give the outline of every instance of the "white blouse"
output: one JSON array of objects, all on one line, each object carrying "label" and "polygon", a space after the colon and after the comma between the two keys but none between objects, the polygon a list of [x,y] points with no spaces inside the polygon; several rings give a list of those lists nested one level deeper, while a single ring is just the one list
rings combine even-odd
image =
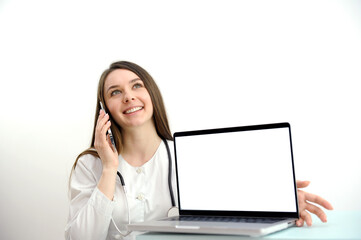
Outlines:
[{"label": "white blouse", "polygon": [[[126,225],[128,222],[128,210],[126,206],[124,193],[118,175],[116,181],[116,186],[113,201],[109,200],[97,187],[99,181],[102,173],[102,164],[100,159],[88,154],[79,158],[77,165],[73,173],[70,184],[70,205],[68,222],[65,231],[65,238],[69,240],[88,240],[123,239],[122,235],[117,231],[111,219],[113,219],[119,229],[124,233],[126,232]],[[128,164],[120,154],[118,171],[122,174],[127,190],[127,198],[130,210],[130,222],[141,222],[167,216],[168,210],[172,207],[168,183],[168,156],[165,144],[162,141],[153,157],[141,167],[134,167]],[[175,200],[177,199],[174,158],[173,153],[173,142],[168,141],[172,158],[172,184]],[[133,233],[126,239],[134,237]]]}]

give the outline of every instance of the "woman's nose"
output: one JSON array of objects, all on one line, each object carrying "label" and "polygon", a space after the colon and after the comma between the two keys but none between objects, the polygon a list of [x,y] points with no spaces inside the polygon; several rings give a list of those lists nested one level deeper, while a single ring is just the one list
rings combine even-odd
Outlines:
[{"label": "woman's nose", "polygon": [[135,100],[135,97],[130,93],[132,92],[125,92],[123,96],[123,102],[125,103],[129,103],[127,102],[131,101]]}]

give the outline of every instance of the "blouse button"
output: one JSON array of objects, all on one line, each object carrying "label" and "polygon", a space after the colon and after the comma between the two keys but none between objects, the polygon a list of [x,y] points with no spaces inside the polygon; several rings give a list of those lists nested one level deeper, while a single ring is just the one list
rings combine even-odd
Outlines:
[{"label": "blouse button", "polygon": [[115,235],[114,238],[117,239],[121,239],[121,235],[117,234],[119,235]]},{"label": "blouse button", "polygon": [[143,193],[142,193],[138,194],[138,195],[136,199],[140,201],[142,201],[146,198],[145,197]]},{"label": "blouse button", "polygon": [[136,172],[139,174],[142,173],[142,169],[141,168],[137,168]]}]

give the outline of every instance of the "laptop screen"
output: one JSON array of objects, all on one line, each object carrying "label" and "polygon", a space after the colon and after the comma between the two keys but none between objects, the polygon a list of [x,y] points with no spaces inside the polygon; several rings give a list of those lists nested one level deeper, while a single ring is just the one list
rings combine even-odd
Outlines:
[{"label": "laptop screen", "polygon": [[294,173],[291,138],[289,123],[263,125],[218,129],[174,133],[174,139],[177,171],[178,193],[180,212],[195,211],[208,213],[210,211],[223,212],[259,212],[298,213]]}]

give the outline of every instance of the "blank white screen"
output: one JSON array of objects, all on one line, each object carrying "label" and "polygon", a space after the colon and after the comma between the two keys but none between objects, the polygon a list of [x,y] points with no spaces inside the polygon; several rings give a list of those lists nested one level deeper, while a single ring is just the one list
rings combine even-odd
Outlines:
[{"label": "blank white screen", "polygon": [[190,136],[176,137],[176,145],[180,202],[182,210],[213,210],[236,211],[261,211],[296,212],[296,205],[289,131],[288,127],[275,129],[258,130]]}]

